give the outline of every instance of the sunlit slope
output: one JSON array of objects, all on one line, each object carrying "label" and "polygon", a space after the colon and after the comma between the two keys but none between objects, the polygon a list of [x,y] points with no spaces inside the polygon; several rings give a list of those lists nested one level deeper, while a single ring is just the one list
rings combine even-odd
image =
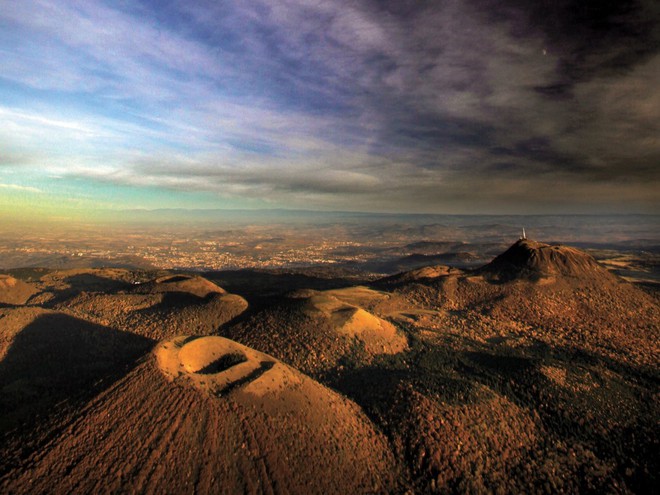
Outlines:
[{"label": "sunlit slope", "polygon": [[216,332],[220,326],[241,314],[248,306],[247,302],[240,296],[228,293],[217,285],[199,276],[170,275],[143,283],[133,284],[111,292],[82,292],[59,303],[57,307],[100,323],[128,329],[134,333],[153,339],[160,339],[186,332],[191,334],[206,335]]},{"label": "sunlit slope", "polygon": [[[291,365],[308,373],[316,373],[335,367],[343,359],[357,359],[366,365],[377,355],[400,353],[408,348],[406,335],[391,322],[386,319],[385,315],[394,308],[406,305],[404,301],[389,294],[362,287],[323,291],[298,291],[285,299],[252,315],[243,322],[223,330],[223,335],[276,356]],[[376,310],[383,316],[377,316]]]},{"label": "sunlit slope", "polygon": [[533,241],[524,240],[518,242],[483,268],[470,272],[449,274],[435,278],[399,284],[394,290],[422,307],[438,312],[439,318],[434,324],[456,326],[472,338],[527,339],[536,339],[552,346],[563,345],[608,356],[623,355],[632,362],[652,367],[657,363],[655,355],[660,339],[660,312],[656,298],[611,273],[587,254],[575,248],[549,245]]},{"label": "sunlit slope", "polygon": [[30,297],[37,292],[37,288],[33,285],[17,279],[9,275],[4,275],[0,274],[0,304],[11,305],[21,305],[27,302]]},{"label": "sunlit slope", "polygon": [[45,448],[35,454],[29,463],[8,474],[2,481],[3,491],[41,493],[61,492],[110,493],[122,492],[279,493],[368,493],[393,491],[399,473],[386,441],[355,404],[273,358],[221,337],[179,337],[159,344],[153,355],[67,420]]}]

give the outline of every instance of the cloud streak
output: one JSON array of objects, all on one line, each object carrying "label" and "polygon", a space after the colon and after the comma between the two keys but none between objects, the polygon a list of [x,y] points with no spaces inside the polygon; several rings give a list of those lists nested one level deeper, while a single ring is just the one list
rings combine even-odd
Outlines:
[{"label": "cloud streak", "polygon": [[0,183],[0,189],[10,190],[14,191],[34,193],[39,194],[43,193],[43,191],[37,188],[29,186],[25,186],[13,184],[8,184]]}]

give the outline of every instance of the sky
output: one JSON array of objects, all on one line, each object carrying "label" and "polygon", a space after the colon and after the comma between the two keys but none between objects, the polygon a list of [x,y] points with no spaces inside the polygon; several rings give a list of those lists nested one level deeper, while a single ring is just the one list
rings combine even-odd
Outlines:
[{"label": "sky", "polygon": [[366,0],[175,1],[171,0],[0,0],[0,214],[55,214],[139,208],[265,208],[432,213],[659,213],[660,205],[660,2],[653,0],[448,0],[444,1]]}]

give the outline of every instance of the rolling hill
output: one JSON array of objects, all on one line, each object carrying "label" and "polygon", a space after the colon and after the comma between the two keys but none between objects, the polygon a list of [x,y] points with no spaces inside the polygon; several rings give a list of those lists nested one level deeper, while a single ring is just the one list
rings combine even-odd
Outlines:
[{"label": "rolling hill", "polygon": [[658,455],[660,305],[658,295],[618,277],[580,249],[522,239],[480,268],[460,270],[440,265],[422,267],[361,285],[280,272],[268,276],[256,270],[232,274],[241,292],[233,295],[211,280],[222,280],[222,273],[196,274],[117,269],[33,270],[23,281],[18,273],[0,280],[0,428],[0,490],[4,493],[216,492],[223,493],[652,493],[660,467]]}]

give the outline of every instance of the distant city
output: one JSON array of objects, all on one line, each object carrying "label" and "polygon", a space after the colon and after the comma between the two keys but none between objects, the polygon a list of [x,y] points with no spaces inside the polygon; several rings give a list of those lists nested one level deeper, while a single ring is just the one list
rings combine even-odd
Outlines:
[{"label": "distant city", "polygon": [[389,273],[434,264],[468,267],[485,263],[519,237],[523,227],[530,238],[556,243],[572,244],[589,250],[597,257],[623,266],[621,260],[641,259],[654,277],[660,245],[659,231],[660,217],[644,215],[620,216],[505,216],[365,215],[341,217],[337,214],[311,214],[295,216],[291,219],[275,218],[273,222],[246,220],[219,221],[206,218],[196,221],[193,214],[188,223],[180,215],[170,224],[163,221],[131,225],[108,224],[104,227],[81,225],[67,226],[54,224],[46,228],[25,229],[18,226],[3,226],[0,242],[0,270],[25,267],[72,268],[109,266],[152,269],[174,269],[199,271],[249,269],[285,269],[314,266],[379,273]]}]

